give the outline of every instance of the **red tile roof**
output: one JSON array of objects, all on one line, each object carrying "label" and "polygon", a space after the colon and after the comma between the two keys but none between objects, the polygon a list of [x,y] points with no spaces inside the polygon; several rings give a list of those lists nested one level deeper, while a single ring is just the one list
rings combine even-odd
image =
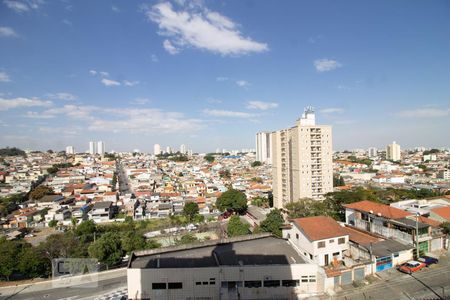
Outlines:
[{"label": "red tile roof", "polygon": [[370,201],[366,200],[357,202],[343,205],[344,207],[352,209],[377,215],[390,219],[398,219],[407,217],[412,215],[412,214],[397,208],[391,206]]},{"label": "red tile roof", "polygon": [[293,219],[292,222],[297,225],[300,229],[310,241],[315,241],[320,240],[342,236],[349,235],[335,220],[330,217],[324,216],[316,216],[314,217],[309,217]]},{"label": "red tile roof", "polygon": [[450,206],[445,206],[447,207],[443,207],[432,209],[432,213],[433,212],[443,218],[448,219],[446,220],[450,221]]},{"label": "red tile roof", "polygon": [[366,233],[362,232],[359,230],[347,226],[343,228],[349,235],[349,240],[358,244],[363,245],[368,245],[371,243],[375,243],[382,240],[383,239],[378,238]]},{"label": "red tile roof", "polygon": [[[433,227],[439,227],[441,223],[441,222],[435,220],[422,216],[420,216],[418,220],[418,221],[429,225]],[[415,218],[414,219],[415,221]]]}]

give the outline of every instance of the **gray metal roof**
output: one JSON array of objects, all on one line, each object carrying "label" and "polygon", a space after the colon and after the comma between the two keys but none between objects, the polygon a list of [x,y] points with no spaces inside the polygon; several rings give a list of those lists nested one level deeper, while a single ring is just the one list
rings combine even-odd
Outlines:
[{"label": "gray metal roof", "polygon": [[372,249],[372,254],[376,256],[377,257],[382,257],[389,256],[395,253],[406,250],[413,249],[413,245],[405,245],[396,241],[392,240],[388,239],[390,240],[379,241],[381,242],[374,243],[371,245]]},{"label": "gray metal roof", "polygon": [[255,236],[241,237],[237,239],[221,240],[204,242],[200,244],[184,245],[185,246],[162,248],[155,251],[144,251],[133,253],[129,264],[129,268],[183,268],[206,267],[249,265],[277,265],[300,264],[305,262],[286,240],[268,235]]}]

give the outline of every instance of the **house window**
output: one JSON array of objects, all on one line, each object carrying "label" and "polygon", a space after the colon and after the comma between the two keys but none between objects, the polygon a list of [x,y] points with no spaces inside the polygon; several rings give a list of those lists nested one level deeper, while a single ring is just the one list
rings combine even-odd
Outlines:
[{"label": "house window", "polygon": [[201,285],[201,282],[196,282],[196,285]]},{"label": "house window", "polygon": [[339,238],[338,240],[338,244],[344,244],[345,242],[345,238]]},{"label": "house window", "polygon": [[305,282],[304,283],[308,282],[308,276],[302,276],[301,278],[301,282]]},{"label": "house window", "polygon": [[333,256],[339,256],[340,253],[339,252],[335,252],[334,254],[333,252]]},{"label": "house window", "polygon": [[152,283],[152,289],[157,290],[166,289],[167,287],[166,288],[166,283]]},{"label": "house window", "polygon": [[330,239],[329,242],[330,243],[334,243],[334,239]]},{"label": "house window", "polygon": [[324,248],[325,246],[325,241],[322,241],[318,242],[318,248]]},{"label": "house window", "polygon": [[168,289],[180,289],[184,288],[182,286],[182,282],[169,282],[168,285]]},{"label": "house window", "polygon": [[297,232],[296,236],[296,239],[299,239],[299,234]]}]

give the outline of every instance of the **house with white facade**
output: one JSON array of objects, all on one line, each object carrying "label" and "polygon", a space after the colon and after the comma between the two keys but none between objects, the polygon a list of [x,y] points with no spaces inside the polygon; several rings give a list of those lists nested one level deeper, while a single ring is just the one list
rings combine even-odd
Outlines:
[{"label": "house with white facade", "polygon": [[313,217],[309,217],[293,219],[290,222],[290,228],[286,229],[283,229],[283,237],[288,239],[307,260],[315,263],[321,266],[327,266],[333,262],[342,260],[344,255],[344,251],[348,250],[348,233],[335,220],[330,217],[324,216],[317,216]]}]

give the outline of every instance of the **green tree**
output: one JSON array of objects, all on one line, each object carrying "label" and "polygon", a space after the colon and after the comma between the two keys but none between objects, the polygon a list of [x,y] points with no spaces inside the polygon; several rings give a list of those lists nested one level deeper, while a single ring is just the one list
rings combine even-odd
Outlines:
[{"label": "green tree", "polygon": [[249,234],[250,232],[249,228],[249,224],[245,223],[245,224],[241,221],[239,216],[237,215],[233,215],[230,219],[227,226],[227,232],[229,237],[231,237]]},{"label": "green tree", "polygon": [[40,185],[30,192],[29,197],[34,200],[38,200],[45,196],[46,195],[50,195],[54,193],[54,192],[52,189],[52,188],[46,186]]},{"label": "green tree", "polygon": [[124,250],[122,248],[121,238],[120,238],[119,234],[112,232],[108,232],[103,235],[89,246],[88,249],[89,256],[97,259],[101,262],[106,264],[107,266],[111,266],[121,261],[124,254]]},{"label": "green tree", "polygon": [[244,213],[247,209],[247,200],[246,196],[243,192],[233,189],[229,189],[229,190],[223,193],[222,194],[216,201],[216,206],[221,212],[228,210],[234,211],[240,213]]},{"label": "green tree", "polygon": [[227,169],[225,170],[223,170],[219,171],[219,176],[222,178],[227,179],[231,179],[231,174],[229,170]]},{"label": "green tree", "polygon": [[281,227],[284,223],[284,219],[282,214],[280,210],[276,209],[274,209],[267,215],[265,220],[261,222],[260,227],[261,231],[265,232],[269,232],[279,237],[283,236],[282,235],[282,232]]},{"label": "green tree", "polygon": [[49,227],[53,228],[57,226],[58,222],[57,220],[51,220],[48,224]]},{"label": "green tree", "polygon": [[268,198],[260,197],[256,197],[252,199],[251,204],[255,206],[267,208],[269,207],[269,200]]},{"label": "green tree", "polygon": [[20,244],[16,241],[9,241],[4,238],[0,238],[0,276],[5,278],[9,281],[11,276],[17,269],[18,255],[20,251]]},{"label": "green tree", "polygon": [[135,233],[136,232],[130,231],[124,234],[121,239],[121,244],[123,251],[125,251],[128,255],[132,252],[137,250],[141,250],[146,248],[147,244],[143,236]]},{"label": "green tree", "polygon": [[184,244],[188,244],[193,243],[198,241],[198,239],[194,234],[190,233],[183,235],[181,238],[176,241],[176,244],[179,245]]},{"label": "green tree", "polygon": [[259,161],[255,161],[250,165],[253,167],[257,167],[262,165],[263,164]]},{"label": "green tree", "polygon": [[187,202],[184,207],[183,210],[183,215],[187,217],[190,223],[192,221],[195,216],[199,213],[199,208],[197,203],[195,202]]},{"label": "green tree", "polygon": [[449,235],[450,233],[450,222],[444,222],[440,224],[440,226],[443,230],[444,233]]},{"label": "green tree", "polygon": [[51,265],[49,260],[46,260],[42,253],[41,253],[29,244],[25,244],[22,248],[20,253],[18,256],[18,271],[28,277],[34,278],[38,277],[47,276],[51,273]]},{"label": "green tree", "polygon": [[213,156],[209,154],[205,156],[204,159],[209,163],[215,162],[213,161],[215,160],[214,156]]}]

